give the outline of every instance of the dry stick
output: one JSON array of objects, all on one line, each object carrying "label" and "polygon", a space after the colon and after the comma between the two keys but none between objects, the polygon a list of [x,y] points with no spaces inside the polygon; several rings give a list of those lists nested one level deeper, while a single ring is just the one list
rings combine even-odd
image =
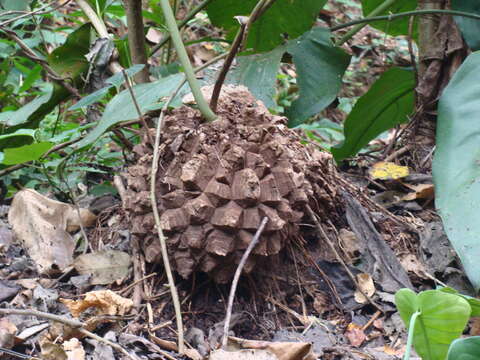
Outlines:
[{"label": "dry stick", "polygon": [[146,45],[142,12],[142,1],[134,0],[124,0],[125,8],[127,17],[128,31],[128,41],[132,63],[135,64],[141,64],[145,65],[141,71],[134,76],[136,83],[147,83],[150,81],[149,76],[147,51],[146,50]]},{"label": "dry stick", "polygon": [[35,310],[11,309],[0,309],[0,314],[7,315],[36,316],[34,317],[42,318],[61,323],[76,329],[80,332],[89,337],[98,341],[106,344],[121,352],[131,359],[134,360],[138,360],[137,356],[134,356],[129,353],[122,347],[118,344],[114,343],[99,336],[89,331],[84,328],[85,324],[80,321],[61,316]]},{"label": "dry stick", "polygon": [[237,33],[229,53],[215,83],[210,102],[210,106],[213,112],[216,112],[218,101],[221,91],[222,86],[229,70],[237,53],[243,49],[246,42],[251,25],[273,4],[275,0],[260,0],[252,11],[246,22],[241,16],[236,19],[240,22],[240,27]]},{"label": "dry stick", "polygon": [[17,43],[23,51],[24,55],[33,61],[41,65],[46,72],[49,77],[54,81],[58,83],[73,95],[78,98],[80,98],[80,95],[77,89],[72,86],[53,70],[46,61],[38,57],[37,54],[24,43],[23,40],[18,37],[15,32],[10,30],[3,27],[4,28],[0,28],[6,35],[9,39]]},{"label": "dry stick", "polygon": [[162,109],[160,114],[156,128],[151,174],[151,182],[150,195],[152,210],[154,215],[155,223],[158,233],[159,240],[161,247],[162,258],[170,289],[175,312],[177,326],[178,340],[178,350],[180,354],[184,354],[184,337],[183,324],[181,312],[181,307],[170,264],[168,254],[166,243],[166,238],[161,227],[160,217],[157,205],[156,194],[156,177],[158,169],[159,153],[160,138],[163,119],[171,102],[183,86],[186,80],[183,80],[172,94]]},{"label": "dry stick", "polygon": [[261,233],[262,233],[268,221],[268,217],[264,217],[252,240],[248,246],[244,254],[243,254],[239,264],[234,275],[229,295],[227,309],[226,317],[224,323],[224,331],[222,341],[222,347],[225,347],[227,345],[229,329],[232,313],[233,303],[239,279],[241,275],[244,266],[250,254],[259,241]]},{"label": "dry stick", "polygon": [[122,72],[125,79],[126,85],[128,89],[137,112],[139,121],[141,122],[145,130],[148,139],[151,145],[153,146],[154,142],[149,131],[149,128],[142,113],[139,105],[136,99],[135,95],[131,86],[130,81],[126,72],[123,68]]},{"label": "dry stick", "polygon": [[316,215],[307,203],[306,208],[309,215],[314,222],[319,233],[321,237],[325,240],[331,251],[332,251],[336,258],[344,268],[350,278],[355,285],[358,291],[366,298],[368,302],[378,310],[383,313],[383,309],[370,298],[363,290],[360,286],[357,280],[344,261],[337,251],[335,247],[330,239],[324,230],[318,219]]},{"label": "dry stick", "polygon": [[231,48],[215,83],[210,102],[210,106],[213,112],[216,113],[218,101],[223,83],[236,55],[240,49],[244,38],[244,35],[247,24],[246,22],[242,22],[242,19],[239,19],[240,23],[240,28],[235,38]]},{"label": "dry stick", "polygon": [[[205,8],[212,0],[204,0],[203,2],[198,5],[187,14],[183,20],[178,23],[178,28],[180,29],[184,27],[194,16]],[[164,36],[164,37],[158,44],[153,47],[151,51],[150,56],[154,55],[159,49],[169,41],[171,37],[170,34],[168,34]]]},{"label": "dry stick", "polygon": [[[86,136],[82,136],[82,137],[59,144],[53,147],[40,158],[42,159],[54,152],[58,151],[82,140]],[[195,69],[194,72],[196,73],[203,70],[209,66],[213,64],[226,57],[229,53],[224,53],[210,60],[204,64]],[[4,176],[10,173],[28,166],[31,162],[26,162],[28,163],[19,164],[11,166],[0,171],[0,177]],[[113,127],[112,130],[124,128],[139,123],[139,119],[135,120],[132,120],[121,123]],[[185,82],[185,79],[182,83],[182,87]]]}]

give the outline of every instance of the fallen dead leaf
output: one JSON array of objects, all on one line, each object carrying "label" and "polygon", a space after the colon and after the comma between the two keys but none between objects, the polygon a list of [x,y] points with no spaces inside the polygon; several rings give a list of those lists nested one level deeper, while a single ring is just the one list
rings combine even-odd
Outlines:
[{"label": "fallen dead leaf", "polygon": [[3,317],[5,318],[0,318],[0,347],[6,348],[7,349],[11,349],[15,344],[15,335],[17,331],[17,327],[7,318]]},{"label": "fallen dead leaf", "polygon": [[52,342],[47,340],[44,340],[40,342],[41,352],[42,359],[47,360],[68,360],[68,357],[65,351],[62,347],[61,345]]},{"label": "fallen dead leaf", "polygon": [[84,226],[91,226],[96,219],[95,215],[86,209],[80,209],[80,218],[74,206],[50,199],[30,189],[25,189],[18,192],[15,196],[9,211],[8,218],[17,240],[21,241],[30,256],[35,262],[40,273],[42,274],[64,269],[72,263],[75,241],[68,232],[78,230],[81,221]]},{"label": "fallen dead leaf", "polygon": [[216,350],[212,352],[209,356],[209,360],[278,360],[278,357],[266,350],[252,349],[247,350],[231,351],[226,351],[219,349],[221,350]]},{"label": "fallen dead leaf", "polygon": [[352,346],[357,347],[361,346],[366,339],[366,336],[360,325],[354,323],[350,323],[347,327],[347,332],[346,330],[345,335],[349,341]]},{"label": "fallen dead leaf", "polygon": [[412,201],[418,199],[433,199],[434,197],[434,185],[432,184],[421,184],[417,185],[410,185],[407,187],[414,191],[414,192],[409,193],[402,197],[403,202],[404,201]]},{"label": "fallen dead leaf", "polygon": [[89,308],[93,307],[97,308],[99,315],[124,315],[133,307],[133,300],[125,298],[109,290],[101,290],[99,291],[93,291],[86,294],[84,299],[80,300],[60,299],[60,300],[70,311],[73,316],[78,318],[82,312]]},{"label": "fallen dead leaf", "polygon": [[62,344],[63,348],[65,351],[68,360],[84,360],[85,358],[85,351],[80,341],[76,338],[69,339],[71,340],[66,341]]},{"label": "fallen dead leaf", "polygon": [[361,273],[356,275],[356,277],[360,290],[357,289],[354,294],[355,301],[361,304],[363,304],[367,302],[368,301],[366,297],[361,293],[363,292],[369,297],[373,296],[375,292],[375,286],[372,278],[369,274],[365,273]]},{"label": "fallen dead leaf", "polygon": [[401,166],[391,162],[378,162],[373,165],[370,170],[369,173],[372,179],[389,180],[394,180],[399,179],[405,177],[409,175],[409,170],[407,166]]},{"label": "fallen dead leaf", "polygon": [[414,254],[408,254],[400,258],[400,263],[405,270],[412,273],[416,274],[419,277],[423,279],[428,279],[429,277],[425,275],[426,271],[425,267]]},{"label": "fallen dead leaf", "polygon": [[110,284],[117,280],[122,279],[128,276],[129,267],[131,263],[130,255],[121,251],[109,250],[100,252],[84,254],[77,257],[74,261],[74,267],[80,275],[91,275],[90,284],[95,285],[103,285]]},{"label": "fallen dead leaf", "polygon": [[[312,346],[310,343],[300,342],[274,342],[250,340],[233,337],[229,337],[228,340],[227,349],[230,350],[240,351],[245,350],[266,351],[265,356],[269,353],[274,355],[273,359],[284,360],[313,360],[317,359],[317,355],[313,353]],[[231,357],[227,358],[216,358],[219,359],[234,359]],[[237,359],[251,359],[249,358],[240,358]]]},{"label": "fallen dead leaf", "polygon": [[350,264],[357,258],[360,253],[359,241],[356,236],[352,231],[342,228],[339,232],[339,239],[341,247],[344,252],[348,257]]}]

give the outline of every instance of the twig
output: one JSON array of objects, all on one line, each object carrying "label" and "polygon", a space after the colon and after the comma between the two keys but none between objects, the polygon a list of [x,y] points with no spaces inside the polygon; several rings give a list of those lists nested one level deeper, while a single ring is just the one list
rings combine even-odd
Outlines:
[{"label": "twig", "polygon": [[127,15],[128,35],[128,41],[132,63],[135,64],[143,64],[145,65],[141,71],[134,76],[136,83],[147,83],[150,81],[149,77],[148,62],[144,30],[144,26],[142,12],[142,1],[134,0],[124,0],[126,15]]},{"label": "twig", "polygon": [[160,0],[160,4],[162,8],[169,31],[180,61],[184,69],[185,75],[189,83],[192,93],[201,112],[207,121],[213,121],[216,119],[216,115],[211,110],[201,91],[199,84],[196,78],[186,50],[181,38],[169,0]]},{"label": "twig", "polygon": [[180,354],[184,354],[184,336],[182,316],[180,303],[171,268],[166,243],[166,238],[161,227],[160,217],[157,205],[156,194],[156,177],[158,169],[159,153],[160,138],[163,121],[163,119],[172,101],[183,86],[186,80],[183,80],[170,96],[168,100],[165,104],[162,109],[157,123],[154,146],[151,173],[151,180],[150,197],[152,209],[154,215],[155,223],[158,233],[159,240],[161,247],[162,258],[168,281],[174,307],[176,319],[178,336],[178,350]]},{"label": "twig", "polygon": [[371,319],[361,328],[362,331],[366,331],[378,318],[382,313],[383,312],[377,311],[373,314],[373,315]]},{"label": "twig", "polygon": [[53,69],[50,66],[46,61],[38,57],[36,53],[17,36],[15,32],[4,27],[0,27],[0,28],[6,35],[9,39],[17,43],[23,51],[24,55],[33,61],[41,65],[46,72],[49,77],[54,81],[58,83],[68,91],[75,97],[80,98],[80,95],[77,89],[72,86]]},{"label": "twig", "polygon": [[[183,20],[178,23],[178,28],[180,29],[184,27],[194,16],[205,8],[212,0],[204,0],[203,2],[199,4],[188,13]],[[167,34],[158,44],[153,47],[151,51],[150,56],[154,55],[158,50],[170,40],[171,36],[170,34]]]},{"label": "twig", "polygon": [[[356,25],[365,24],[373,22],[384,21],[390,21],[405,17],[436,14],[457,16],[475,19],[480,21],[480,15],[478,14],[460,11],[453,10],[437,9],[428,9],[423,10],[417,10],[398,13],[387,15],[375,16],[371,16],[334,26],[329,29],[333,32]],[[336,44],[344,44],[341,40]]]},{"label": "twig", "polygon": [[[107,29],[105,24],[102,20],[91,7],[89,3],[85,0],[75,0],[79,7],[80,7],[92,24],[101,38],[106,38],[111,39]],[[112,61],[109,66],[110,70],[114,73],[118,73],[118,72],[122,71],[123,67],[116,61]]]},{"label": "twig", "polygon": [[134,360],[138,360],[137,357],[129,353],[122,347],[118,344],[114,343],[99,336],[89,331],[84,328],[84,323],[74,319],[69,319],[69,318],[35,310],[11,309],[0,309],[0,314],[7,315],[36,316],[34,317],[42,318],[61,323],[76,329],[80,332],[89,337],[98,341],[106,344],[121,352],[131,359]]},{"label": "twig", "polygon": [[[58,0],[57,0],[50,3],[48,3],[36,10],[27,12],[22,12],[22,15],[6,20],[0,23],[0,27],[2,27],[21,19],[27,17],[34,15],[46,14],[56,10],[68,4],[71,0],[67,0],[66,2],[62,3],[55,7],[49,10],[45,11],[42,11],[48,7],[53,5],[54,3],[60,1]],[[6,13],[1,14],[6,16]]]},{"label": "twig", "polygon": [[131,96],[135,107],[138,114],[139,120],[142,124],[145,130],[145,132],[150,143],[153,147],[154,141],[150,133],[148,125],[146,122],[136,98],[131,85],[127,74],[125,70],[123,69],[122,68],[123,77],[124,75],[126,85]]},{"label": "twig", "polygon": [[216,113],[218,102],[219,97],[223,83],[236,55],[241,47],[244,37],[244,35],[247,24],[246,22],[242,22],[240,19],[240,28],[236,36],[226,59],[220,71],[217,79],[215,83],[214,87],[210,101],[210,106],[213,112]]},{"label": "twig", "polygon": [[231,48],[215,83],[210,102],[210,106],[213,112],[216,112],[218,101],[224,81],[236,55],[240,51],[244,48],[247,40],[249,31],[252,25],[276,0],[260,0],[256,5],[247,19],[238,16],[237,19],[240,23],[240,27],[232,44]]},{"label": "twig", "polygon": [[350,270],[347,265],[337,251],[335,247],[323,228],[317,217],[309,205],[307,203],[306,209],[313,222],[314,222],[318,231],[320,235],[325,241],[332,252],[343,267],[350,278],[355,285],[358,291],[366,298],[368,302],[372,305],[378,310],[383,313],[383,309],[370,298],[363,290],[360,286],[356,278]]},{"label": "twig", "polygon": [[244,266],[250,254],[259,241],[261,233],[262,233],[268,221],[268,217],[264,217],[253,238],[242,256],[235,273],[230,290],[228,301],[226,317],[224,323],[224,329],[222,341],[222,347],[225,347],[227,345],[229,329],[232,313],[233,303],[239,279],[241,275]]}]

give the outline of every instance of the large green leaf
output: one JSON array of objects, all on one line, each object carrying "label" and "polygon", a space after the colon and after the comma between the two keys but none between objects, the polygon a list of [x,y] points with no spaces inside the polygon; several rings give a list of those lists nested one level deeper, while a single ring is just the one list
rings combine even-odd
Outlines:
[{"label": "large green leaf", "polygon": [[10,127],[16,126],[24,123],[28,121],[31,117],[42,105],[46,103],[51,99],[53,90],[53,86],[50,84],[46,84],[44,94],[37,97],[16,111],[12,111],[0,113],[0,123]]},{"label": "large green leaf", "polygon": [[[293,39],[301,35],[312,27],[319,12],[325,4],[327,0],[277,0],[253,25],[249,31],[247,43],[247,49],[251,49],[255,52],[261,52],[268,51],[273,49],[284,41],[286,35],[289,39]],[[207,6],[207,13],[214,26],[225,28],[229,33],[229,37],[233,38],[234,34],[240,25],[234,16],[249,16],[258,0],[214,0]]]},{"label": "large green leaf", "polygon": [[466,295],[460,293],[456,290],[452,288],[448,287],[438,287],[437,289],[443,292],[445,292],[458,295],[465,299],[469,304],[471,308],[471,317],[480,317],[480,299],[479,299]]},{"label": "large green leaf", "polygon": [[480,359],[480,336],[475,336],[467,338],[457,339],[453,341],[448,352],[447,360],[476,360]]},{"label": "large green leaf", "polygon": [[61,46],[55,49],[48,57],[48,63],[59,75],[65,78],[77,79],[79,75],[87,70],[89,66],[89,63],[85,56],[89,52],[91,27],[90,23],[86,23],[69,35],[65,43]]},{"label": "large green leaf", "polygon": [[297,74],[297,83],[300,91],[299,98],[292,105],[287,114],[289,118],[289,126],[296,126],[300,124],[309,117],[316,114],[326,107],[336,98],[337,94],[341,87],[343,75],[350,62],[351,57],[340,48],[334,46],[330,39],[330,32],[326,29],[317,27],[309,31],[299,38],[289,42],[287,51],[292,54]]},{"label": "large green leaf", "polygon": [[[93,143],[101,136],[113,126],[121,122],[138,119],[138,114],[131,95],[127,88],[114,97],[107,105],[105,110],[97,126],[82,140],[75,145],[76,148],[80,149]],[[160,98],[168,96],[172,93],[183,79],[183,74],[175,74],[151,83],[140,84],[133,87],[134,96],[140,108],[143,116]]]},{"label": "large green leaf", "polygon": [[276,78],[280,65],[281,60],[285,50],[285,46],[280,46],[269,52],[260,54],[241,56],[237,57],[238,65],[230,71],[227,80],[228,83],[239,84],[245,85],[256,98],[262,101],[269,109],[275,106],[274,98],[275,94],[275,86]]},{"label": "large green leaf", "polygon": [[447,354],[450,343],[461,335],[469,319],[471,310],[470,306],[466,300],[459,296],[436,290],[424,291],[417,295],[411,289],[400,289],[395,296],[395,301],[401,317],[408,329],[413,313],[420,312],[416,320],[413,336],[413,341],[416,352],[420,355],[423,360],[444,360]]},{"label": "large green leaf", "polygon": [[[399,35],[408,35],[409,17],[405,17],[391,21],[372,22],[370,25],[390,35],[396,36]],[[392,13],[397,13],[401,12],[412,11],[417,8],[417,0],[398,0],[386,10],[376,15],[388,15]],[[374,10],[380,5],[386,1],[384,0],[362,0],[363,15],[366,16]],[[414,31],[414,39],[416,36],[416,25]]]},{"label": "large green leaf", "polygon": [[345,141],[337,147],[332,148],[332,152],[337,162],[354,155],[371,141],[383,132],[397,125],[408,121],[408,115],[413,111],[414,101],[414,91],[415,83],[414,72],[400,68],[391,68],[383,74],[371,87],[369,91],[358,100],[345,122],[344,128],[345,134]]},{"label": "large green leaf", "polygon": [[55,144],[48,142],[40,142],[16,148],[10,148],[4,149],[4,157],[2,163],[6,165],[12,165],[19,164],[35,160],[37,160]]},{"label": "large green leaf", "polygon": [[469,279],[477,290],[480,288],[480,224],[478,217],[480,210],[480,102],[480,51],[471,54],[456,72],[440,98],[438,110],[436,149],[432,169],[436,195],[436,206],[443,221],[445,232],[460,258]]},{"label": "large green leaf", "polygon": [[[454,18],[461,31],[464,38],[470,48],[475,51],[480,49],[480,38],[478,35],[480,32],[480,21],[475,19],[457,16]],[[477,0],[452,0],[452,9],[455,10],[478,14],[480,15],[480,2]]]}]

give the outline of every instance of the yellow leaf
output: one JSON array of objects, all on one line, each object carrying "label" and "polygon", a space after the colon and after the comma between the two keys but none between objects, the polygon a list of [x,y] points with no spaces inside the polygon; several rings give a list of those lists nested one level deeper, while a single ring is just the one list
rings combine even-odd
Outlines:
[{"label": "yellow leaf", "polygon": [[374,164],[370,170],[370,175],[373,179],[390,180],[400,179],[409,175],[409,170],[407,166],[401,166],[391,162],[379,162]]}]

